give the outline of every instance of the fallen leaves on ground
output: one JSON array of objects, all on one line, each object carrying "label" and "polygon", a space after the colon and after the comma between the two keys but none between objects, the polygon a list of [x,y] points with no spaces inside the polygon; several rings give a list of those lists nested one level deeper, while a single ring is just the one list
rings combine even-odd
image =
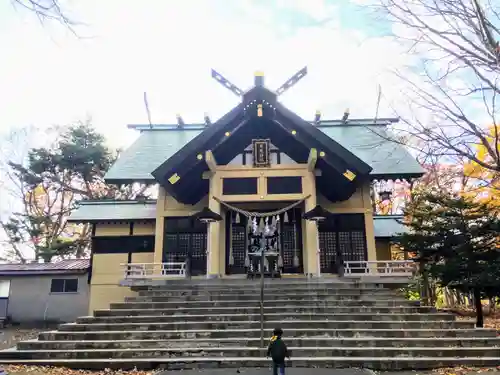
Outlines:
[{"label": "fallen leaves on ground", "polygon": [[2,368],[9,374],[7,375],[123,375],[152,375],[154,371],[128,370],[116,370],[108,369],[96,371],[84,370],[75,370],[62,367],[29,366],[21,365],[9,365]]},{"label": "fallen leaves on ground", "polygon": [[[484,323],[484,328],[488,328],[495,329],[500,332],[500,311],[495,311],[490,313],[489,310],[485,306]],[[446,309],[442,310],[454,313],[457,317],[458,320],[474,320],[475,322],[476,314],[473,309],[463,308],[456,308],[454,309]]]},{"label": "fallen leaves on ground", "polygon": [[[495,318],[489,317],[485,317],[484,320],[484,328],[496,329],[496,330],[500,331],[500,317]],[[457,316],[457,320],[464,320],[471,321],[469,320],[475,321],[475,317],[461,316]]]},{"label": "fallen leaves on ground", "polygon": [[500,366],[496,367],[484,368],[479,368],[471,367],[459,366],[457,367],[436,369],[431,372],[441,375],[457,375],[476,374],[492,372],[496,372],[500,371]]}]

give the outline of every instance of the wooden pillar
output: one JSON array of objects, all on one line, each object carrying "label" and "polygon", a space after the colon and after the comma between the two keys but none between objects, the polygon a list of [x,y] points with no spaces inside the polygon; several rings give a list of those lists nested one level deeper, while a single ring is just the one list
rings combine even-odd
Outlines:
[{"label": "wooden pillar", "polygon": [[164,218],[165,202],[165,191],[163,187],[159,187],[158,197],[156,207],[155,237],[154,260],[155,265],[154,270],[154,274],[161,274],[161,267],[160,265],[163,261],[163,253],[164,231],[164,224],[165,216]]},{"label": "wooden pillar", "polygon": [[219,222],[219,245],[218,243],[220,253],[219,254],[219,273],[221,276],[225,276],[226,264],[226,209],[223,207],[221,207],[221,211],[220,213],[223,218],[223,220]]},{"label": "wooden pillar", "polygon": [[[318,269],[318,230],[315,222],[308,220],[304,220],[305,231],[304,250],[304,258],[308,258],[304,263],[305,275],[319,276],[317,271]],[[311,196],[305,200],[305,212],[313,209],[317,203],[315,177],[313,172],[309,172],[303,181],[304,189],[304,193]]]},{"label": "wooden pillar", "polygon": [[[210,223],[207,229],[207,241],[209,241],[209,246],[207,246],[209,253],[207,256],[207,278],[216,278],[221,275],[220,264],[220,257],[224,255],[220,239],[222,221],[218,222],[214,222]],[[221,215],[221,205],[218,201],[214,199],[214,196],[220,198],[222,179],[215,173],[213,173],[210,178],[209,188],[208,207],[214,212]]]},{"label": "wooden pillar", "polygon": [[[368,183],[363,186],[362,190],[362,194],[363,198],[365,211],[364,215],[365,227],[365,231],[367,251],[367,261],[377,261],[377,256],[374,225],[374,215],[373,210],[371,206],[371,185]],[[377,269],[376,264],[369,265],[370,272],[376,273]]]},{"label": "wooden pillar", "polygon": [[376,261],[377,259],[376,245],[374,227],[374,219],[373,214],[370,209],[369,211],[365,211],[364,217],[365,221],[365,231],[367,246],[367,261]]}]

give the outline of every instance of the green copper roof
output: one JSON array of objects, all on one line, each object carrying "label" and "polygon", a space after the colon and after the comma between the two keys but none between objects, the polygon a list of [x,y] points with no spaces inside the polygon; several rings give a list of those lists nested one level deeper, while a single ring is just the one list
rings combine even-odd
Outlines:
[{"label": "green copper roof", "polygon": [[[391,137],[384,126],[373,126],[347,123],[347,124],[321,125],[317,126],[327,135],[339,143],[373,168],[372,175],[382,178],[403,178],[407,176],[421,175],[424,171],[407,149],[403,146],[386,139]],[[105,176],[107,181],[113,183],[125,183],[135,181],[154,181],[151,173],[165,161],[200,133],[204,130],[202,125],[186,125],[183,129],[179,129],[174,125],[159,125],[150,130],[143,130],[137,140],[121,154],[119,158]]]},{"label": "green copper roof", "polygon": [[176,128],[167,130],[154,130],[142,131],[138,139],[128,148],[121,153],[118,159],[106,174],[105,179],[111,182],[144,181],[155,181],[151,173],[166,160],[201,132],[200,128],[177,130]]},{"label": "green copper roof", "polygon": [[83,201],[79,203],[79,207],[71,213],[68,219],[69,222],[84,223],[102,221],[116,221],[139,220],[151,220],[156,218],[156,200],[149,200],[144,202],[132,201],[116,201],[110,200],[108,201]]},{"label": "green copper roof", "polygon": [[402,216],[396,215],[381,215],[379,216],[374,216],[374,230],[376,238],[390,238],[402,233],[406,233],[409,229],[398,221],[402,219]]},{"label": "green copper roof", "polygon": [[330,137],[334,139],[373,168],[371,175],[387,177],[394,175],[394,178],[401,178],[406,175],[421,174],[425,172],[416,160],[405,147],[400,144],[389,141],[394,136],[383,126],[342,126],[336,125],[325,127],[320,126],[321,130]]}]

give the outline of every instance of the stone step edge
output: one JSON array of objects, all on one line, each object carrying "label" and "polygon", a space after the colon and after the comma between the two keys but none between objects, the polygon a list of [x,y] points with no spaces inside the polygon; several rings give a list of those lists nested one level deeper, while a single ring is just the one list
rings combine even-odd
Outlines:
[{"label": "stone step edge", "polygon": [[[215,309],[232,310],[238,309],[255,310],[259,310],[260,306],[236,306],[238,307],[225,306],[219,307],[214,307],[174,308],[158,309],[98,309],[93,312],[124,312],[122,313],[142,311],[147,312],[152,311],[171,312],[176,312],[186,310],[211,310]],[[384,314],[434,314],[432,313],[454,315],[452,312],[438,312],[434,307],[416,306],[406,306],[404,307],[364,307],[367,309],[406,309],[409,311],[385,312],[383,313],[375,311],[364,311],[361,313]],[[325,306],[314,307],[298,306],[264,306],[264,310],[276,310],[299,309],[305,309],[309,308],[313,310],[322,308],[330,310],[341,309],[345,309],[345,307]],[[419,310],[428,310],[433,308],[436,312],[431,311],[419,312]],[[332,310],[331,314],[343,314],[341,313],[336,313]],[[91,317],[95,315],[90,315],[88,316],[81,316],[84,317]],[[112,316],[118,317],[122,315],[113,315]],[[132,315],[135,316],[143,316],[141,315]],[[342,313],[345,314],[352,314],[350,313]],[[106,314],[102,317],[108,316]],[[356,309],[356,306],[352,307]]]},{"label": "stone step edge", "polygon": [[[147,358],[140,358],[88,359],[72,359],[30,360],[25,359],[13,360],[1,360],[0,364],[52,365],[62,366],[74,364],[81,364],[86,365],[81,368],[99,368],[98,364],[110,364],[114,363],[120,365],[128,364],[136,368],[135,364],[176,364],[205,363],[211,365],[224,363],[261,364],[265,367],[270,367],[270,359],[263,357],[189,357],[165,358],[157,357]],[[391,357],[295,357],[287,361],[293,366],[296,362],[311,363],[316,363],[320,365],[327,363],[332,363],[336,368],[341,363],[347,364],[351,363],[360,364],[364,364],[372,362],[393,364],[402,363],[434,363],[443,364],[443,363],[468,365],[477,364],[483,364],[487,363],[495,366],[500,364],[500,357],[397,357],[399,358]],[[364,368],[370,367],[361,365]]]},{"label": "stone step edge", "polygon": [[[264,303],[269,302],[277,303],[293,301],[304,303],[311,302],[331,303],[332,302],[344,302],[346,301],[362,303],[363,302],[390,302],[416,304],[419,302],[417,301],[411,301],[403,298],[399,299],[390,298],[386,299],[333,299],[331,298],[327,300],[322,300],[296,299],[282,300],[264,299]],[[161,304],[188,304],[211,303],[238,303],[243,301],[250,302],[260,303],[260,300],[248,300],[244,299],[240,300],[219,300],[215,299],[213,300],[175,300],[163,302],[155,302],[151,301],[143,302],[139,302],[131,301],[111,302],[111,304],[131,305],[140,304],[152,305]]]},{"label": "stone step edge", "polygon": [[[400,321],[384,321],[372,320],[368,321],[352,320],[329,320],[290,320],[268,321],[264,322],[268,324],[278,324],[293,323],[295,324],[300,323],[340,323],[344,324],[349,323],[388,323],[392,324],[397,323],[413,323],[417,324],[438,323],[457,323],[458,325],[474,323],[476,320],[460,320],[452,321],[448,320],[424,321],[417,320],[417,321],[404,320]],[[89,325],[106,325],[121,326],[125,325],[162,324],[199,324],[204,322],[196,321],[181,321],[179,322],[162,322],[156,323],[152,322],[136,323],[64,323],[60,326]],[[260,323],[260,320],[246,320],[244,321],[223,321],[220,323],[235,324],[255,324]],[[210,321],[210,323],[218,323],[215,321]]]},{"label": "stone step edge", "polygon": [[[500,342],[500,337],[419,337],[415,338],[407,337],[396,338],[392,337],[339,337],[311,336],[303,337],[287,336],[285,340],[304,341],[315,341],[319,340],[324,341],[350,341],[354,342],[365,341],[406,341],[410,342],[417,341],[484,341],[496,341]],[[139,339],[117,340],[93,340],[90,342],[99,344],[112,343],[130,343],[153,342],[163,342],[167,343],[174,342],[213,342],[236,341],[260,341],[260,337],[236,337],[232,338],[197,338],[167,339]],[[47,340],[31,339],[21,341],[24,343],[57,344],[76,344],[88,341],[76,340]],[[265,338],[266,342],[270,338]]]},{"label": "stone step edge", "polygon": [[[208,352],[219,351],[248,351],[253,350],[266,351],[268,347],[232,346],[226,346],[224,347],[183,347],[161,348],[121,348],[103,349],[99,348],[93,349],[54,349],[32,350],[22,350],[12,349],[0,350],[0,353],[30,354],[35,353],[76,353],[99,352],[113,353],[124,352],[154,352],[158,351],[171,352],[177,352],[204,351]],[[290,346],[289,348],[293,356],[293,351],[318,350],[359,351],[364,351],[368,350],[373,351],[434,351],[438,350],[443,351],[479,351],[492,350],[498,348],[494,346],[478,347],[348,347],[344,346],[334,347],[326,346],[296,347]]]},{"label": "stone step edge", "polygon": [[[231,279],[224,278],[213,281],[211,280],[198,281],[190,280],[172,279],[161,285],[131,285],[130,287],[138,291],[159,290],[167,288],[183,286],[192,287],[193,289],[200,288],[214,288],[237,287],[243,287],[260,288],[260,279],[254,281],[243,279],[239,282],[230,281]],[[316,280],[283,278],[274,280],[266,279],[264,285],[267,286],[315,286],[321,287],[328,286],[350,286],[358,289],[369,288],[377,288],[384,289],[384,282],[370,281],[360,282],[356,280],[341,279]]]},{"label": "stone step edge", "polygon": [[[353,289],[358,290],[371,289],[392,290],[391,286],[376,282],[368,282],[360,283],[353,280],[347,280],[341,283],[331,282],[295,282],[289,279],[276,279],[272,281],[265,280],[264,287],[267,288],[279,287],[292,288],[314,288],[323,289],[327,288],[342,289]],[[260,280],[241,283],[236,283],[226,279],[222,282],[216,283],[198,283],[188,282],[180,283],[170,279],[166,284],[160,285],[130,285],[131,289],[138,291],[158,291],[174,289],[192,289],[196,290],[213,289],[239,288],[244,289],[260,289]]]},{"label": "stone step edge", "polygon": [[[397,294],[399,291],[385,288],[365,288],[361,289],[353,288],[314,288],[281,286],[283,287],[265,287],[264,291],[272,294],[297,292],[312,293],[325,293],[330,292],[351,293],[356,295],[371,292],[383,294]],[[152,294],[166,294],[173,293],[177,294],[182,293],[210,293],[231,294],[260,293],[260,288],[240,288],[236,287],[232,288],[228,287],[212,289],[181,289],[149,290],[137,291],[138,296],[149,296]]]},{"label": "stone step edge", "polygon": [[[313,312],[288,312],[287,316],[323,315],[340,316],[385,316],[404,315],[421,316],[444,317],[455,316],[450,313],[414,312],[404,313],[397,312],[391,313],[368,312],[358,313],[335,313],[317,312],[311,311]],[[111,319],[126,318],[159,318],[163,317],[172,318],[209,317],[227,317],[246,316],[259,315],[258,312],[251,314],[246,313],[220,314],[186,314],[178,315],[180,314],[164,315],[131,315],[93,316],[84,316],[76,319],[85,318]],[[284,312],[265,312],[265,316],[274,315],[282,316]],[[470,320],[475,321],[472,316]]]},{"label": "stone step edge", "polygon": [[[404,298],[402,295],[395,293],[374,294],[373,292],[362,294],[338,294],[318,292],[301,292],[285,293],[277,291],[276,293],[270,293],[269,291],[265,291],[265,297],[270,298],[277,296],[317,297],[327,297],[331,298],[338,297],[344,297],[344,299],[348,297],[358,297],[372,296],[384,299],[394,297]],[[237,296],[244,297],[259,297],[261,292],[249,293],[219,293],[215,294],[205,293],[194,294],[187,292],[183,294],[153,295],[129,296],[125,298],[132,299],[166,298],[196,297],[203,297],[210,296],[214,298],[222,297],[233,297]]]},{"label": "stone step edge", "polygon": [[[132,334],[147,333],[154,333],[158,334],[165,333],[201,333],[224,332],[260,332],[260,329],[256,328],[243,328],[237,329],[234,328],[230,329],[191,329],[161,330],[134,330],[130,331],[126,330],[120,331],[74,331],[54,330],[41,332],[41,334],[62,334],[66,335],[71,334],[123,334],[128,333]],[[404,330],[407,332],[443,332],[443,330],[447,332],[467,332],[471,331],[478,332],[496,332],[495,328],[429,328],[409,328]],[[401,329],[369,328],[347,328],[343,329],[333,328],[324,328],[321,332],[360,332],[364,333],[371,332],[401,331]],[[319,330],[315,328],[299,328],[295,329],[291,328],[290,330],[304,332],[316,332]],[[271,329],[267,328],[264,330],[268,333],[272,331]]]}]

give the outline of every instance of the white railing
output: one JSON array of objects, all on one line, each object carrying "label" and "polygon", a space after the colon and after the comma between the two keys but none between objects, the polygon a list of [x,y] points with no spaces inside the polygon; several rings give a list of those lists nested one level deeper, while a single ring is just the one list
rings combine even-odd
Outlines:
[{"label": "white railing", "polygon": [[416,263],[410,260],[403,260],[401,261],[348,261],[344,262],[344,276],[349,277],[369,276],[392,277],[412,277],[416,271]]},{"label": "white railing", "polygon": [[163,278],[182,278],[186,277],[186,262],[167,262],[165,263],[129,263],[120,265],[125,268],[125,279]]}]

